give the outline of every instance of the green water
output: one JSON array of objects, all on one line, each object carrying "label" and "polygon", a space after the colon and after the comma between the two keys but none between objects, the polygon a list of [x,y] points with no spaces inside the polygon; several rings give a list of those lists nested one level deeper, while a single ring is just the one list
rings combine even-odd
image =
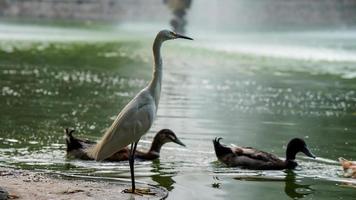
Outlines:
[{"label": "green water", "polygon": [[[184,149],[174,144],[165,144],[159,160],[136,163],[136,180],[166,187],[170,192],[168,199],[355,199],[355,181],[341,177],[342,171],[336,160],[340,156],[356,160],[356,121],[356,81],[354,72],[356,68],[356,38],[343,33],[318,32],[294,34],[282,33],[241,34],[233,37],[224,35],[224,41],[205,34],[191,33],[196,41],[169,41],[163,48],[164,73],[163,86],[157,119],[149,132],[143,138],[138,148],[147,149],[155,133],[162,128],[171,128],[188,147]],[[110,178],[117,181],[129,181],[129,169],[127,161],[119,163],[66,160],[63,128],[75,127],[78,136],[95,140],[99,138],[121,109],[151,78],[151,45],[155,31],[137,31],[133,34],[129,29],[95,30],[33,26],[23,26],[5,24],[0,26],[0,165],[30,169],[38,169],[74,177]],[[284,156],[286,143],[293,137],[304,137],[312,152],[319,157],[315,161],[299,155],[298,160],[300,166],[295,171],[256,171],[228,168],[216,161],[211,140],[216,136],[223,137],[223,143],[251,146]],[[268,48],[261,51],[255,47],[258,42]]]}]

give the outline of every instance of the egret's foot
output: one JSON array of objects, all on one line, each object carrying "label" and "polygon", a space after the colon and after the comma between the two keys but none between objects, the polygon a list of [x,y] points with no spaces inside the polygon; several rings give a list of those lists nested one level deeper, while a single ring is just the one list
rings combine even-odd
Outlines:
[{"label": "egret's foot", "polygon": [[155,195],[156,193],[151,191],[151,189],[147,188],[136,188],[135,191],[132,191],[131,187],[130,189],[126,189],[122,191],[125,193],[130,193],[142,196],[145,195]]}]

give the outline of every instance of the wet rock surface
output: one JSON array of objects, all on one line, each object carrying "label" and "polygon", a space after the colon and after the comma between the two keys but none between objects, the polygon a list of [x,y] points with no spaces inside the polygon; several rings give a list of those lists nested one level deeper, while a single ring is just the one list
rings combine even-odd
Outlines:
[{"label": "wet rock surface", "polygon": [[0,186],[0,200],[7,200],[8,198],[8,193],[5,189]]},{"label": "wet rock surface", "polygon": [[83,200],[100,199],[103,197],[108,200],[120,200],[133,199],[137,200],[144,199],[155,200],[164,199],[168,196],[168,192],[166,189],[159,187],[141,184],[137,184],[137,187],[148,188],[155,194],[153,195],[136,195],[124,193],[122,192],[123,190],[131,187],[129,184],[120,182],[98,181],[72,179],[64,179],[56,175],[51,175],[40,172],[0,168],[0,183],[2,184],[0,187],[0,200],[7,199],[34,199],[41,200],[54,199],[52,200],[61,199],[79,199]]}]

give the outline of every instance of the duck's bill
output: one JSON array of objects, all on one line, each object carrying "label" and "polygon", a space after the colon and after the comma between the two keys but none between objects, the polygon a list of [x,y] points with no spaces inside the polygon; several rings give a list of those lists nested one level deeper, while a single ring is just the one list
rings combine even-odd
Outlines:
[{"label": "duck's bill", "polygon": [[183,35],[181,35],[177,33],[176,32],[176,37],[179,38],[191,40],[192,40],[194,39]]},{"label": "duck's bill", "polygon": [[182,146],[186,147],[186,145],[177,138],[177,139],[173,141],[173,142]]},{"label": "duck's bill", "polygon": [[311,153],[309,149],[307,147],[303,147],[305,148],[302,150],[303,153],[309,157],[314,158],[315,160],[316,156],[315,155]]}]

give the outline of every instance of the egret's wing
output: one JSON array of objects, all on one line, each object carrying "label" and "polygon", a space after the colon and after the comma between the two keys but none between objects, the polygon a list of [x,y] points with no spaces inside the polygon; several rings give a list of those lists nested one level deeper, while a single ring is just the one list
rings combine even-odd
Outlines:
[{"label": "egret's wing", "polygon": [[155,116],[156,112],[156,107],[152,97],[149,93],[141,92],[130,102],[124,108],[107,131],[103,137],[96,146],[88,150],[88,154],[97,160],[103,160],[110,156],[124,147],[132,143],[137,141],[148,131],[151,126]]}]

